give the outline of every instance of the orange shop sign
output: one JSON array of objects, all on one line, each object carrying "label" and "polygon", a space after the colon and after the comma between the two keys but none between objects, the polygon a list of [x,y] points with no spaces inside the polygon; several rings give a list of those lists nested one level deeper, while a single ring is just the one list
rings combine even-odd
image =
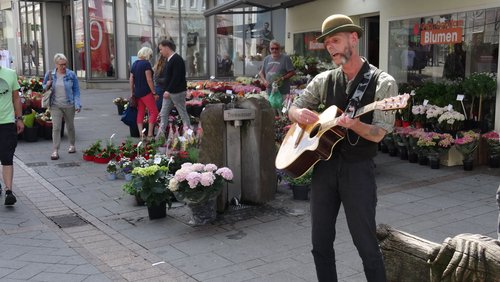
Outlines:
[{"label": "orange shop sign", "polygon": [[438,44],[447,44],[462,43],[462,28],[449,28],[447,29],[437,29],[421,30],[421,45]]}]

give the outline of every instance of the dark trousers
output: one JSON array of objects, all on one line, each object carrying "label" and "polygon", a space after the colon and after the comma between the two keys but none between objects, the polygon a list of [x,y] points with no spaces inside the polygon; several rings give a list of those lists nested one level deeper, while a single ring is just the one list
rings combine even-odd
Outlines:
[{"label": "dark trousers", "polygon": [[363,262],[364,271],[368,281],[386,281],[385,267],[376,236],[376,225],[375,218],[377,198],[374,171],[374,164],[371,159],[359,162],[350,162],[343,161],[341,156],[327,161],[317,163],[314,170],[311,194],[312,236],[313,253],[317,275],[319,281],[337,281],[337,276],[335,260],[334,242],[336,234],[335,224],[341,204],[343,204],[349,229],[354,243]]}]

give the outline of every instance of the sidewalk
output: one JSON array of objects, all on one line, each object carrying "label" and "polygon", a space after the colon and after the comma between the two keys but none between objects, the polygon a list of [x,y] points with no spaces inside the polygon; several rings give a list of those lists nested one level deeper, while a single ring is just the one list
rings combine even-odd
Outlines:
[{"label": "sidewalk", "polygon": [[[67,154],[68,141],[66,135],[62,141],[59,161],[50,161],[51,141],[43,140],[33,143],[19,142],[16,152],[14,188],[18,201],[14,207],[1,206],[0,239],[3,249],[0,258],[0,280],[5,281],[235,281],[316,281],[310,241],[310,223],[309,202],[292,201],[291,191],[280,186],[275,200],[262,206],[229,211],[220,216],[214,224],[200,227],[189,227],[186,207],[178,207],[168,210],[166,219],[149,221],[145,207],[135,206],[135,200],[121,191],[122,180],[110,181],[106,179],[105,166],[83,161],[81,151],[97,139],[107,140],[115,132],[114,142],[119,143],[129,135],[128,128],[120,120],[112,98],[129,95],[126,91],[82,90],[83,111],[76,117],[77,154]],[[476,167],[470,172],[463,171],[461,167],[445,167],[435,170],[380,153],[376,160],[376,174],[379,191],[377,221],[438,243],[461,233],[479,233],[495,238],[498,209],[495,198],[496,189],[500,183],[500,169],[490,169],[484,166]],[[361,263],[349,234],[343,212],[337,222],[336,254],[340,281],[365,281]]]}]

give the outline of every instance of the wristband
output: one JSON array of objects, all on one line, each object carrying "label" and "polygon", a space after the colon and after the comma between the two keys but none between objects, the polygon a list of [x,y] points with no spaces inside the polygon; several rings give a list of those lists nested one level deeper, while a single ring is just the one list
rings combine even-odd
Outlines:
[{"label": "wristband", "polygon": [[24,118],[21,116],[16,116],[15,118],[16,122],[17,120],[21,120]]}]

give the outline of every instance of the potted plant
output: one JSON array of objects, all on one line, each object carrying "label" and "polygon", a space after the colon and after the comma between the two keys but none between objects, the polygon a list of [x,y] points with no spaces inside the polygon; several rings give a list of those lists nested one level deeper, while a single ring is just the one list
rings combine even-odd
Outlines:
[{"label": "potted plant", "polygon": [[94,157],[102,150],[101,145],[102,140],[97,140],[97,141],[90,145],[87,149],[83,150],[83,159],[87,161],[93,161]]},{"label": "potted plant", "polygon": [[111,160],[112,161],[109,161],[106,168],[107,176],[109,180],[115,180],[116,178],[116,174],[118,169],[117,164],[115,161]]},{"label": "potted plant", "polygon": [[423,134],[422,134],[417,142],[417,146],[424,152],[427,154],[432,169],[439,169],[440,160],[440,156],[448,151],[454,143],[454,139],[451,135],[447,133],[428,132]]},{"label": "potted plant", "polygon": [[500,136],[497,132],[493,131],[488,132],[482,135],[482,138],[486,140],[488,146],[489,156],[489,166],[492,168],[496,168],[500,167]]},{"label": "potted plant", "polygon": [[448,110],[443,113],[443,114],[439,116],[438,121],[438,126],[440,130],[444,132],[449,133],[454,136],[458,130],[462,129],[464,120],[465,120],[465,116],[462,114],[456,111],[452,110]]},{"label": "potted plant", "polygon": [[465,93],[472,96],[472,104],[470,117],[473,118],[474,104],[476,97],[479,97],[479,102],[477,118],[480,122],[482,119],[482,106],[484,98],[490,98],[495,97],[496,84],[496,74],[492,73],[472,73],[470,76],[465,78],[463,82],[463,86]]},{"label": "potted plant", "polygon": [[301,176],[296,178],[293,178],[287,175],[284,176],[285,181],[288,182],[289,185],[292,190],[293,194],[293,199],[296,200],[308,200],[308,194],[310,190],[310,185],[312,181],[312,169],[309,169],[308,171]]},{"label": "potted plant", "polygon": [[477,148],[479,143],[480,134],[470,130],[466,132],[458,132],[459,137],[455,141],[455,146],[460,153],[462,154],[463,158],[464,170],[472,170],[473,166],[473,154]]},{"label": "potted plant", "polygon": [[134,167],[132,161],[128,158],[124,157],[120,159],[119,164],[120,169],[123,174],[126,181],[128,181],[132,180],[132,171]]},{"label": "potted plant", "polygon": [[167,185],[168,189],[173,192],[177,200],[186,202],[191,211],[191,218],[189,223],[193,225],[199,225],[208,223],[212,221],[216,218],[216,211],[215,200],[222,190],[224,182],[231,182],[233,178],[233,173],[229,168],[225,167],[219,168],[213,164],[189,163],[185,163],[175,173],[170,179]]},{"label": "potted plant", "polygon": [[137,192],[140,197],[145,203],[148,208],[148,214],[150,219],[166,218],[166,208],[171,206],[171,201],[172,193],[166,186],[168,167],[156,165],[152,165],[144,167],[135,167],[132,171],[133,176],[131,181],[131,185]]}]

